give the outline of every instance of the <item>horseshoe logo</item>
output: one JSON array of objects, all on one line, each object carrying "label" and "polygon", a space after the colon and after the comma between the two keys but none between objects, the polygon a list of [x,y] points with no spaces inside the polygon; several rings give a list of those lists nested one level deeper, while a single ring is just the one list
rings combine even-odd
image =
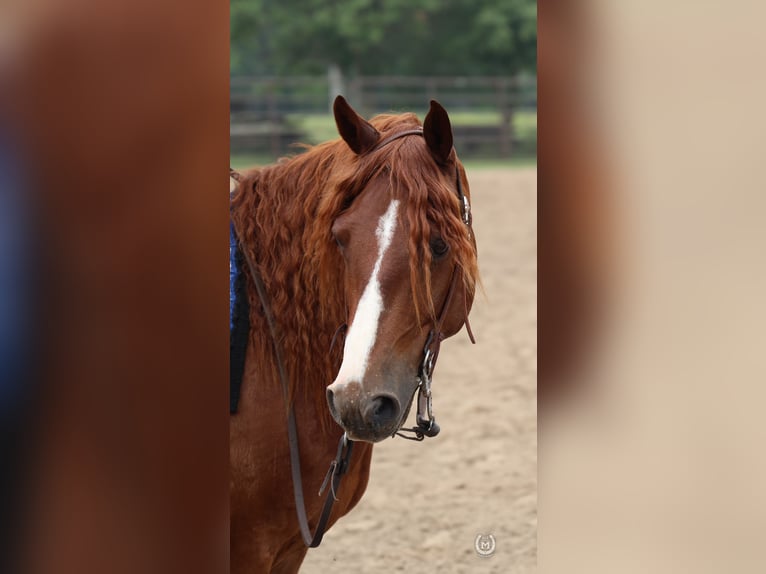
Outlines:
[{"label": "horseshoe logo", "polygon": [[478,534],[475,540],[474,545],[476,553],[481,557],[490,557],[494,554],[496,547],[496,542],[495,538],[492,534],[484,535]]}]

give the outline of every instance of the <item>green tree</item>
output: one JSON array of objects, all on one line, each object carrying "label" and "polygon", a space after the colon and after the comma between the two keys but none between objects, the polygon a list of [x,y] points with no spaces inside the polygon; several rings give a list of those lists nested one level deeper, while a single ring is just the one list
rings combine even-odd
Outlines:
[{"label": "green tree", "polygon": [[534,71],[536,64],[536,2],[531,0],[231,0],[231,68],[233,74],[278,74],[323,73],[329,65],[337,65],[345,74],[494,75],[510,75],[523,70]]}]

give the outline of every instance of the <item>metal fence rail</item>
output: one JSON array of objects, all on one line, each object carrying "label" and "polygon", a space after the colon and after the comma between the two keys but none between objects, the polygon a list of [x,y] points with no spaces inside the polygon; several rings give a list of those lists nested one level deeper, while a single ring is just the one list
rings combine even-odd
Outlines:
[{"label": "metal fence rail", "polygon": [[394,111],[412,111],[423,117],[430,99],[438,99],[452,115],[456,147],[463,157],[489,157],[534,156],[536,151],[536,123],[521,132],[514,128],[519,113],[536,122],[537,79],[533,76],[503,77],[451,77],[363,76],[345,80],[330,76],[261,77],[235,77],[231,79],[230,101],[231,137],[231,153],[260,153],[276,157],[297,151],[290,145],[296,142],[318,143],[319,135],[306,130],[302,119],[311,116],[315,118],[329,117],[332,100],[336,94],[343,93],[354,107],[365,116]]}]

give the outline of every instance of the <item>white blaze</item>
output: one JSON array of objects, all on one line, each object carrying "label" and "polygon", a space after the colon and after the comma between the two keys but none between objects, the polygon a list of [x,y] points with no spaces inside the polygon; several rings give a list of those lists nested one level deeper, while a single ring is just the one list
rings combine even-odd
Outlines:
[{"label": "white blaze", "polygon": [[399,200],[392,200],[385,213],[381,216],[375,233],[378,241],[378,255],[369,280],[360,299],[353,321],[346,336],[343,361],[334,384],[342,384],[351,381],[362,381],[366,371],[370,353],[375,342],[377,334],[379,319],[383,309],[383,301],[378,277],[384,256],[390,244],[394,233]]}]

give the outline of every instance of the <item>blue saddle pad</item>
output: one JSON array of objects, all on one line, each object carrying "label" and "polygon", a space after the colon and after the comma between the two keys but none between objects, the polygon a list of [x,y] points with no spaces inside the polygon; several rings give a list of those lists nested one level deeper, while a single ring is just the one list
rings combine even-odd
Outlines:
[{"label": "blue saddle pad", "polygon": [[237,412],[244,369],[246,352],[250,329],[249,312],[249,305],[246,284],[246,278],[243,272],[243,258],[235,232],[233,224],[230,223],[230,415]]},{"label": "blue saddle pad", "polygon": [[240,273],[240,268],[237,255],[238,245],[235,234],[233,224],[230,223],[230,252],[229,256],[230,272],[229,282],[230,284],[230,331],[233,331],[234,327],[234,321],[235,307],[237,302],[236,285],[237,280]]}]

